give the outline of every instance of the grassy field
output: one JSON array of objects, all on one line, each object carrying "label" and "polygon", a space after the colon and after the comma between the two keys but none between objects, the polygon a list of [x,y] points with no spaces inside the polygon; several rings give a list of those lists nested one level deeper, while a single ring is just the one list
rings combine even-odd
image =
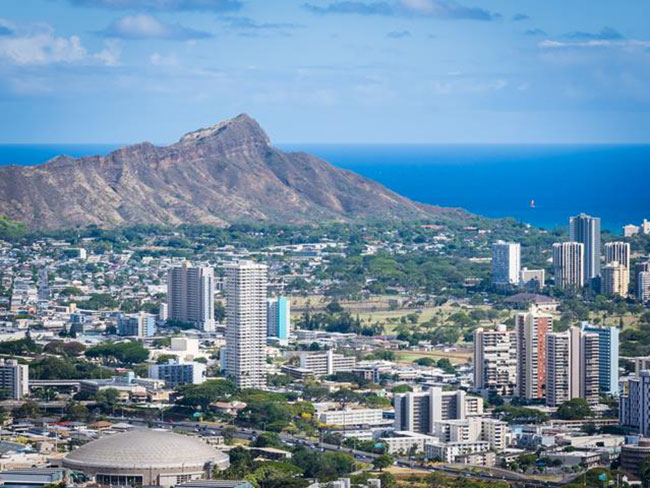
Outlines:
[{"label": "grassy field", "polygon": [[412,363],[418,359],[427,357],[436,360],[443,358],[447,358],[454,364],[460,364],[465,363],[472,357],[472,351],[468,349],[461,349],[461,350],[445,352],[446,351],[400,351],[396,353],[396,361],[402,363]]}]

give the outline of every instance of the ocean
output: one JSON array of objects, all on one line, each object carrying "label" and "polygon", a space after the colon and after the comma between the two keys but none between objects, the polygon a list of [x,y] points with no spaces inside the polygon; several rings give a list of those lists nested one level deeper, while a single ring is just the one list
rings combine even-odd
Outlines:
[{"label": "ocean", "polygon": [[[309,152],[343,168],[356,172],[379,182],[399,193],[417,201],[438,205],[460,207],[487,217],[509,217],[543,228],[567,227],[569,217],[582,212],[601,217],[603,228],[620,234],[623,224],[639,224],[644,217],[650,219],[650,145],[359,145],[315,144],[278,144],[284,150]],[[59,154],[74,156],[108,153],[121,144],[10,145],[0,145],[0,164],[39,164]]]}]

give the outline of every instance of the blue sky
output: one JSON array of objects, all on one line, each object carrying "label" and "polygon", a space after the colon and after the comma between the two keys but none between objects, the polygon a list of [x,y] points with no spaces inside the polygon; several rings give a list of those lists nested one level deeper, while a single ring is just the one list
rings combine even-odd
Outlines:
[{"label": "blue sky", "polygon": [[650,0],[205,0],[4,0],[0,9],[0,142],[172,142],[184,133],[245,112],[258,119],[275,142],[510,143],[539,142],[650,142]]}]

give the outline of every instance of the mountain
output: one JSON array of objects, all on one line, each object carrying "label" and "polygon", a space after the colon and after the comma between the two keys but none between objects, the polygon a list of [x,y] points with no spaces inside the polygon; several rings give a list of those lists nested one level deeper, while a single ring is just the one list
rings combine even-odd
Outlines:
[{"label": "mountain", "polygon": [[187,223],[201,223],[221,226],[244,221],[260,221],[297,224],[332,220],[345,221],[372,219],[460,218],[468,215],[463,211],[419,204],[397,194],[377,183],[352,172],[340,169],[310,154],[283,152],[272,146],[268,137],[255,120],[244,114],[232,119],[184,135],[177,143],[161,147],[146,142],[121,148],[105,156],[74,158],[59,156],[39,166],[0,166],[0,213],[25,224],[31,229],[53,229],[94,224],[104,227],[146,223],[172,225]]}]

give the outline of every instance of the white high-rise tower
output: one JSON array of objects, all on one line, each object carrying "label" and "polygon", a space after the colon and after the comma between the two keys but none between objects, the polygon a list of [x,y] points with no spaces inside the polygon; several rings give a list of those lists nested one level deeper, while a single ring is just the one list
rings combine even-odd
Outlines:
[{"label": "white high-rise tower", "polygon": [[172,268],[168,274],[168,319],[191,323],[205,331],[215,331],[214,306],[214,294],[215,286],[213,269],[208,266],[192,266],[185,261],[181,266]]},{"label": "white high-rise tower", "polygon": [[570,219],[570,241],[578,242],[584,245],[583,283],[589,285],[592,279],[600,276],[601,272],[601,223],[600,218],[588,216],[584,213]]},{"label": "white high-rise tower", "polygon": [[226,313],[227,321],[226,338],[225,367],[227,375],[235,381],[237,387],[241,389],[250,388],[266,388],[266,357],[265,353],[267,333],[267,269],[265,265],[245,261],[225,266],[227,300]]},{"label": "white high-rise tower", "polygon": [[520,243],[510,243],[499,241],[492,245],[492,283],[499,285],[514,285],[519,284],[521,263],[520,260]]}]

